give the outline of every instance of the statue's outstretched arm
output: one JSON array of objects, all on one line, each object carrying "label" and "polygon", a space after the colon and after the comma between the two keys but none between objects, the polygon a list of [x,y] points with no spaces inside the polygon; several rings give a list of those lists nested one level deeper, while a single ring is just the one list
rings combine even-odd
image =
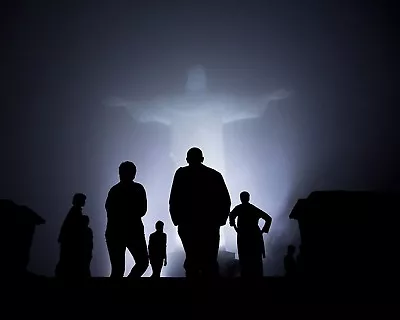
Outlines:
[{"label": "statue's outstretched arm", "polygon": [[166,106],[167,102],[161,99],[152,101],[129,101],[119,98],[112,97],[106,100],[105,104],[110,107],[122,107],[126,109],[134,120],[141,122],[156,122],[161,123],[167,125],[171,125],[171,115],[168,108]]},{"label": "statue's outstretched arm", "polygon": [[271,101],[276,100],[280,100],[286,98],[290,95],[290,92],[283,89],[282,90],[278,90],[271,93],[253,97],[225,97],[225,108],[223,116],[223,122],[227,123],[247,119],[253,119],[261,117],[265,111]]}]

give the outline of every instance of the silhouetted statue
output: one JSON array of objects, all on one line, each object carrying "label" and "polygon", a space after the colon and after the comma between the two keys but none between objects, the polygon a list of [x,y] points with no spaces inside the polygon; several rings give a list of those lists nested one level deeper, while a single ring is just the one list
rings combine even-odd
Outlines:
[{"label": "silhouetted statue", "polygon": [[30,251],[36,226],[44,224],[45,220],[39,216],[36,212],[25,206],[18,205],[12,201],[0,199],[0,212],[2,229],[0,233],[0,247],[1,253],[0,274],[3,276],[21,276],[30,274],[27,269],[30,258]]},{"label": "silhouetted statue", "polygon": [[284,258],[284,262],[285,274],[286,277],[294,277],[296,274],[297,269],[295,257],[296,247],[292,245],[289,245],[287,249],[287,253]]},{"label": "silhouetted statue", "polygon": [[181,239],[186,255],[186,259],[184,265],[187,277],[197,276],[201,275],[206,276],[219,276],[218,256],[220,236],[220,227],[225,225],[229,214],[231,202],[229,194],[222,175],[217,171],[202,164],[204,160],[202,152],[199,148],[191,148],[187,153],[187,158],[188,166],[178,168],[174,176],[169,202],[171,218],[175,226],[178,226],[178,233]]},{"label": "silhouetted statue", "polygon": [[[268,233],[270,227],[273,219],[266,213],[250,203],[249,204],[250,194],[245,191],[240,193],[241,204],[235,207],[230,214],[229,218],[230,222],[230,225],[234,227],[237,233],[237,243],[239,259],[242,277],[263,277],[263,270],[262,259],[265,258],[265,250],[264,246],[263,233]],[[265,220],[264,228],[261,231],[258,225],[259,219]],[[238,221],[236,226],[236,217]]]},{"label": "silhouetted statue", "polygon": [[167,265],[167,256],[166,252],[167,240],[167,235],[163,231],[164,223],[161,221],[157,221],[156,226],[156,231],[151,234],[149,238],[149,243],[148,247],[150,262],[152,268],[153,274],[152,272],[152,277],[159,278],[161,273],[162,267]]},{"label": "silhouetted statue", "polygon": [[143,223],[141,219],[147,212],[147,198],[145,188],[139,183],[133,181],[136,175],[136,167],[133,162],[125,161],[119,167],[119,172],[120,182],[113,186],[110,190],[107,197],[105,205],[107,213],[107,226],[105,235],[111,264],[111,277],[116,278],[123,278],[125,270],[125,253],[127,247],[136,262],[129,274],[129,277],[141,277],[147,269],[149,262]]},{"label": "silhouetted statue", "polygon": [[55,273],[57,277],[80,278],[90,276],[90,270],[89,275],[85,267],[85,257],[88,251],[92,252],[92,240],[88,240],[92,231],[88,230],[89,218],[83,215],[82,210],[86,202],[86,194],[78,193],[73,196],[72,207],[69,211],[62,225],[58,240],[60,247],[60,257]]}]

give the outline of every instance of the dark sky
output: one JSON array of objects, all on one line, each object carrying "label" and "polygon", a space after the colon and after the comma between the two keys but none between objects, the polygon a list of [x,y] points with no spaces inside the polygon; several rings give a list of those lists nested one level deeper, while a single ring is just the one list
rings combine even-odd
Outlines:
[{"label": "dark sky", "polygon": [[[293,96],[282,103],[284,107],[271,108],[266,116],[257,121],[227,125],[226,133],[227,164],[228,171],[237,168],[254,178],[255,183],[273,198],[285,198],[279,191],[282,187],[290,193],[279,207],[285,220],[295,200],[316,189],[399,189],[398,116],[397,106],[399,93],[397,86],[398,62],[396,48],[398,36],[396,1],[288,1],[214,1],[209,4],[204,1],[109,1],[37,1],[2,1],[1,14],[1,118],[0,197],[29,205],[47,220],[47,224],[38,229],[33,250],[31,268],[39,273],[52,274],[58,255],[56,237],[74,192],[82,191],[88,194],[88,207],[96,238],[97,252],[104,252],[104,199],[116,172],[115,163],[131,157],[141,169],[151,161],[156,168],[168,167],[167,129],[160,126],[145,126],[136,124],[121,110],[108,110],[101,102],[111,94],[132,99],[147,98],[160,94],[177,93],[182,90],[187,68],[194,64],[201,64],[216,77],[210,89],[255,94],[263,90],[263,82],[256,79],[269,79],[293,91]],[[152,170],[146,168],[137,177],[144,181],[159,180],[163,190],[169,189],[172,173],[167,170],[152,178]],[[288,163],[282,175],[291,176],[287,181],[274,176],[273,160],[279,151]],[[95,252],[93,263],[94,274],[103,274],[107,258]],[[167,207],[168,194],[163,194],[158,201]],[[235,153],[253,155],[249,158],[235,157]],[[281,246],[286,246],[289,240],[282,240]],[[241,191],[239,185],[232,190]],[[232,81],[243,78],[249,81]]]}]

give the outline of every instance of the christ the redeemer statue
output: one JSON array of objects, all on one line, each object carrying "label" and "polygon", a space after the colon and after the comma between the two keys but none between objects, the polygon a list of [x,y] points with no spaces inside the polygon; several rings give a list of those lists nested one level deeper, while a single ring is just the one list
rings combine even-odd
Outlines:
[{"label": "christ the redeemer statue", "polygon": [[284,89],[257,96],[240,96],[233,94],[215,94],[207,91],[207,80],[205,70],[199,65],[189,70],[184,94],[179,96],[160,96],[148,101],[127,101],[123,99],[115,98],[109,100],[107,105],[115,107],[125,107],[132,117],[136,120],[143,123],[150,122],[156,122],[164,124],[171,128],[171,150],[170,155],[177,167],[186,165],[186,151],[194,146],[201,148],[205,158],[204,163],[223,173],[224,169],[223,125],[229,123],[245,119],[257,118],[262,116],[269,103],[274,100],[285,99],[290,93]]},{"label": "christ the redeemer statue", "polygon": [[[213,168],[224,174],[224,153],[223,130],[224,124],[246,119],[261,117],[271,101],[283,99],[289,96],[288,91],[282,89],[256,96],[245,96],[241,95],[212,93],[207,90],[207,80],[204,68],[200,66],[195,66],[189,70],[184,94],[180,95],[160,96],[156,97],[152,100],[138,101],[129,101],[118,98],[108,99],[107,105],[114,107],[124,107],[134,119],[142,123],[155,122],[169,126],[171,130],[171,148],[170,155],[177,168],[186,165],[186,151],[195,146],[201,148],[205,157],[204,164]],[[221,233],[221,247],[226,243],[222,232]]]}]

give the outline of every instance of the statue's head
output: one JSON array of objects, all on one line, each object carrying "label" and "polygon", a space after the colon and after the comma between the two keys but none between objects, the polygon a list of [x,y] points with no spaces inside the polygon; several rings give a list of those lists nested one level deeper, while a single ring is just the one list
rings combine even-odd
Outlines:
[{"label": "statue's head", "polygon": [[188,71],[188,76],[185,88],[187,92],[202,92],[206,91],[207,87],[207,82],[205,69],[200,65],[199,65],[191,67]]}]

